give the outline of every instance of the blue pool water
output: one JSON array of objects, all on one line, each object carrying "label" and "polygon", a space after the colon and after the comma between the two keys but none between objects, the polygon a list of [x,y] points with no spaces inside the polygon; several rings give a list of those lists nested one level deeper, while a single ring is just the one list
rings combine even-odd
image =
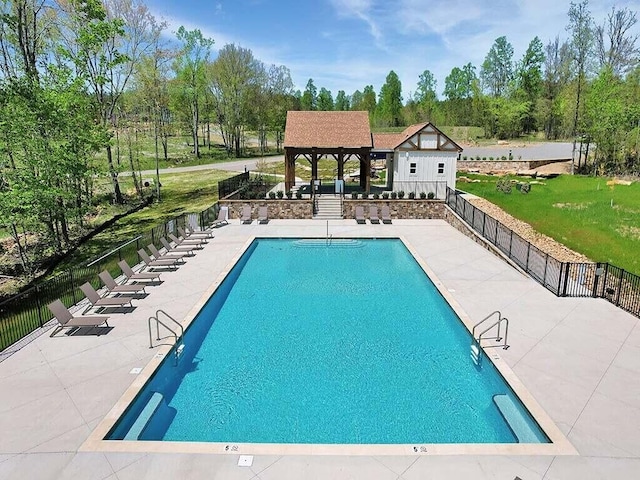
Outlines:
[{"label": "blue pool water", "polygon": [[[318,240],[257,239],[199,314],[185,335],[185,353],[176,368],[171,357],[165,361],[110,434],[109,439],[137,438],[144,440],[258,443],[396,444],[435,443],[514,443],[518,440],[494,402],[494,396],[505,397],[538,442],[549,442],[487,358],[479,369],[470,358],[470,334],[400,240],[334,240],[330,247]],[[144,419],[134,424],[142,411]]]}]

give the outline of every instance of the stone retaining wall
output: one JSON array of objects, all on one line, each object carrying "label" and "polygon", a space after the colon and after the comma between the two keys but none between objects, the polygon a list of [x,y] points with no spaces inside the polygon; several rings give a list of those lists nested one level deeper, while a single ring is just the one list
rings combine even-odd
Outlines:
[{"label": "stone retaining wall", "polygon": [[242,210],[244,205],[251,205],[253,219],[257,218],[259,207],[267,205],[268,219],[311,219],[313,215],[313,209],[311,200],[291,200],[287,199],[279,200],[220,200],[218,205],[229,207],[229,219],[239,219],[242,215]]},{"label": "stone retaining wall", "polygon": [[491,171],[513,171],[534,170],[542,166],[556,163],[569,161],[572,159],[551,159],[543,160],[509,161],[493,160],[495,161],[461,160],[457,161],[457,170],[460,171],[479,170],[481,173]]},{"label": "stone retaining wall", "polygon": [[369,220],[369,206],[374,205],[378,206],[378,214],[380,218],[381,206],[388,205],[390,209],[390,214],[392,219],[444,219],[445,204],[443,200],[412,199],[394,200],[349,200],[345,199],[343,209],[345,218],[350,219],[355,218],[355,210],[356,206],[363,206],[364,210],[365,218]]}]

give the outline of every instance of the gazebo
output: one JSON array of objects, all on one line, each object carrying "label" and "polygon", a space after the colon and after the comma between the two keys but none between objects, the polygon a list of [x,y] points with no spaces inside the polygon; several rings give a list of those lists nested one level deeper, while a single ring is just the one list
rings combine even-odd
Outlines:
[{"label": "gazebo", "polygon": [[360,187],[368,194],[370,190],[370,173],[371,168],[370,153],[373,145],[369,122],[368,111],[288,111],[287,116],[284,141],[285,157],[285,188],[288,193],[295,184],[295,164],[298,157],[303,157],[310,162],[312,171],[312,186],[318,178],[318,160],[323,156],[332,156],[337,162],[337,179],[344,180],[344,163],[352,157],[360,159]]}]

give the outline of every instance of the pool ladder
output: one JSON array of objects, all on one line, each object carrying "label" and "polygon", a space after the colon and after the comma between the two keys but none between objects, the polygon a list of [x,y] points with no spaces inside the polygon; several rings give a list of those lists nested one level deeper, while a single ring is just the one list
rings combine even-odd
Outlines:
[{"label": "pool ladder", "polygon": [[[473,339],[470,349],[470,356],[476,365],[480,365],[482,361],[482,348],[481,343],[483,339],[488,340],[493,338],[497,342],[503,342],[497,345],[486,345],[485,348],[490,348],[501,347],[505,350],[509,348],[507,341],[508,336],[509,320],[502,315],[500,311],[494,311],[482,320],[475,324],[472,330],[472,335]],[[495,337],[484,337],[484,335],[497,327],[497,333]],[[486,327],[476,335],[476,330],[482,326]],[[501,336],[501,330],[504,322],[504,337]],[[491,323],[485,323],[491,320]]]},{"label": "pool ladder", "polygon": [[[174,336],[174,345],[173,354],[175,361],[175,365],[177,365],[179,360],[184,352],[185,347],[182,341],[184,337],[184,330],[181,324],[163,310],[157,310],[154,316],[149,317],[148,322],[149,332],[150,348],[154,348],[152,329],[153,322],[155,323],[156,329],[156,341],[161,341],[160,332],[160,326],[162,326]],[[177,329],[170,327],[165,321],[168,320],[177,327]],[[164,321],[160,319],[160,314],[167,318]]]}]

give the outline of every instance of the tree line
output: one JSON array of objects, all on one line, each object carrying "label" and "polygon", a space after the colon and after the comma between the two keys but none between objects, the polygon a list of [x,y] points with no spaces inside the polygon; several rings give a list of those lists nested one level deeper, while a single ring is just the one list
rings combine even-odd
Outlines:
[{"label": "tree line", "polygon": [[[597,173],[626,172],[639,173],[638,144],[640,129],[640,81],[635,12],[615,6],[601,23],[592,18],[587,0],[569,5],[566,38],[552,38],[545,44],[536,36],[518,61],[506,36],[497,38],[480,66],[469,63],[451,70],[440,93],[433,73],[427,69],[418,78],[416,91],[404,99],[399,76],[392,70],[377,93],[372,84],[348,94],[342,89],[335,94],[309,80],[302,91],[295,89],[287,66],[263,64],[250,50],[234,44],[223,45],[213,56],[214,39],[206,38],[199,30],[180,27],[175,33],[167,32],[167,25],[155,18],[141,0],[0,0],[0,227],[12,236],[23,272],[34,273],[41,258],[68,250],[86,229],[86,217],[101,200],[96,191],[96,177],[106,175],[111,185],[111,202],[121,205],[129,200],[121,190],[119,173],[130,170],[137,198],[144,196],[139,161],[139,131],[151,132],[156,162],[170,157],[171,137],[185,132],[194,157],[208,156],[213,132],[220,137],[228,156],[243,156],[249,131],[265,152],[268,138],[281,150],[287,110],[367,110],[375,127],[399,127],[428,120],[438,125],[481,126],[486,137],[509,138],[540,132],[548,139],[567,138],[591,143]],[[160,181],[155,181],[156,195],[160,199]]]},{"label": "tree line", "polygon": [[[482,127],[485,137],[503,139],[541,134],[548,140],[569,139],[573,141],[578,168],[589,173],[610,174],[623,173],[640,174],[639,148],[640,128],[640,73],[638,35],[633,33],[638,18],[635,11],[614,6],[602,22],[595,21],[590,13],[588,0],[570,4],[565,38],[556,37],[544,43],[537,35],[530,42],[521,59],[514,59],[514,48],[505,36],[500,36],[494,42],[481,65],[466,64],[452,69],[446,78],[439,98],[436,76],[428,69],[419,76],[416,89],[403,103],[402,86],[397,74],[391,70],[377,96],[371,84],[348,95],[341,89],[333,100],[330,90],[318,88],[310,78],[303,93],[296,92],[301,108],[307,110],[368,110],[373,125],[377,127],[396,127],[429,120],[437,125]],[[593,162],[586,163],[586,155],[580,155],[576,142],[591,146]]]}]

